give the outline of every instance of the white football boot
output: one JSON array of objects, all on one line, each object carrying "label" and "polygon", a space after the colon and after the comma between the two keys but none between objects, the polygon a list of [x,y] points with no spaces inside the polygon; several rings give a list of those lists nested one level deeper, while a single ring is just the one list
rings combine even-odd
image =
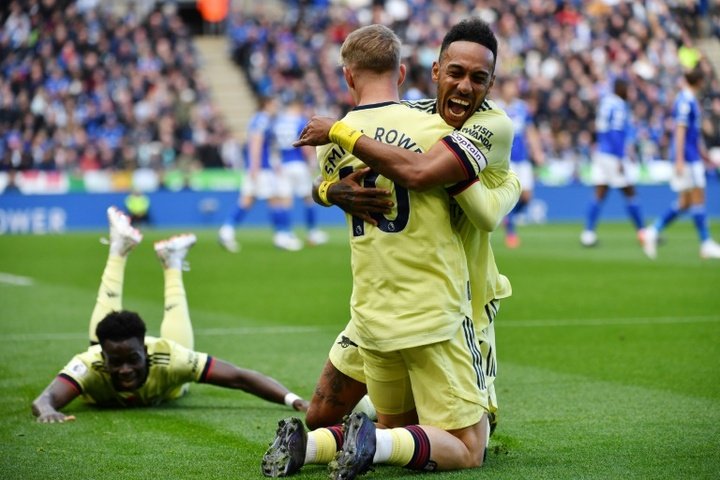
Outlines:
[{"label": "white football boot", "polygon": [[716,243],[713,239],[708,239],[701,243],[700,254],[701,258],[707,259],[716,258],[720,258],[720,244]]},{"label": "white football boot", "polygon": [[273,238],[273,244],[278,248],[289,251],[298,251],[302,249],[303,245],[302,241],[293,234],[288,232],[276,232]]},{"label": "white football boot", "polygon": [[585,247],[592,247],[597,245],[597,236],[595,232],[590,230],[585,230],[581,233],[580,240],[581,244]]},{"label": "white football boot", "polygon": [[236,253],[240,250],[240,246],[236,240],[235,235],[235,231],[233,227],[229,225],[224,225],[219,229],[218,236],[218,241],[221,246],[231,253]]},{"label": "white football boot", "polygon": [[189,264],[184,260],[190,248],[196,243],[197,239],[195,235],[191,233],[183,233],[154,243],[154,249],[164,268],[167,269],[171,268],[185,270],[189,270]]},{"label": "white football boot", "polygon": [[658,231],[653,226],[645,228],[642,238],[642,248],[647,257],[653,260],[656,259],[657,255]]},{"label": "white football boot", "polygon": [[107,209],[107,215],[109,226],[109,239],[101,239],[101,242],[110,245],[110,253],[119,256],[126,256],[136,245],[140,243],[143,237],[139,230],[133,227],[129,217],[115,206],[112,206]]},{"label": "white football boot", "polygon": [[328,242],[328,237],[329,237],[327,233],[321,230],[315,229],[309,231],[307,237],[307,243],[312,246],[322,245]]}]

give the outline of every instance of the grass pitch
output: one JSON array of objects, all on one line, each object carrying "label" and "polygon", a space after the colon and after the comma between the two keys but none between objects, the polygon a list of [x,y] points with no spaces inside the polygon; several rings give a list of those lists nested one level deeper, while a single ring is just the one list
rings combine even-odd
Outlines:
[{"label": "grass pitch", "polygon": [[[502,302],[496,330],[499,354],[500,427],[492,439],[486,467],[475,471],[429,474],[437,479],[718,478],[720,471],[720,261],[700,261],[696,236],[689,222],[671,227],[654,263],[644,258],[627,224],[601,224],[599,246],[590,250],[578,246],[579,225],[521,226],[522,247],[507,251],[499,234],[493,239],[498,265],[513,283],[514,296]],[[187,397],[156,409],[98,410],[76,401],[64,410],[78,417],[68,424],[36,425],[29,405],[64,364],[87,345],[87,326],[107,252],[95,231],[54,236],[0,236],[0,445],[0,479],[95,478],[131,479],[151,478],[260,479],[260,457],[273,437],[277,421],[294,412],[241,392],[195,384]],[[328,245],[292,253],[274,250],[267,230],[240,230],[241,253],[229,255],[216,245],[214,230],[198,231],[199,241],[189,256],[192,270],[184,275],[199,350],[272,376],[308,398],[333,338],[346,321],[351,282],[347,242],[344,229],[334,229]],[[157,334],[162,313],[162,273],[151,247],[153,241],[178,232],[146,230],[144,241],[129,258],[125,280],[124,307],[141,312],[152,334]],[[379,467],[366,478],[415,478],[416,474],[399,468]],[[324,466],[305,466],[296,479],[326,479]]]}]

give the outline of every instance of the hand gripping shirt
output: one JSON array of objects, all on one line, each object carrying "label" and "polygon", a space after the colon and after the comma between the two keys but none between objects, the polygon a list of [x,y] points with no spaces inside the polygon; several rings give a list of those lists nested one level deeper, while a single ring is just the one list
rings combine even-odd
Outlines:
[{"label": "hand gripping shirt", "polygon": [[61,370],[59,377],[73,385],[87,402],[103,406],[147,406],[156,405],[164,401],[177,398],[184,394],[184,387],[187,383],[204,381],[214,361],[209,355],[190,350],[170,340],[145,336],[145,345],[147,349],[149,366],[146,382],[136,391],[119,392],[114,389],[110,376],[105,368],[100,345],[91,346],[86,352],[77,355]]}]

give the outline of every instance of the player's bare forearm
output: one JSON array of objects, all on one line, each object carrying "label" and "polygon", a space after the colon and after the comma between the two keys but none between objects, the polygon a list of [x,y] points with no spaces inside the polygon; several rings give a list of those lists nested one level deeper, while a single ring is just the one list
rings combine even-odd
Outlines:
[{"label": "player's bare forearm", "polygon": [[[275,403],[284,404],[286,395],[291,392],[286,387],[276,380],[259,372],[252,370],[240,368],[230,363],[216,359],[210,372],[205,381],[207,383],[228,388],[239,389],[268,401]],[[308,402],[299,398],[293,402],[292,407],[298,411],[306,411]]]},{"label": "player's bare forearm", "polygon": [[74,415],[66,415],[58,410],[65,406],[77,396],[77,391],[55,378],[51,383],[32,403],[32,411],[39,423],[60,423],[75,420]]},{"label": "player's bare forearm", "polygon": [[[423,190],[434,187],[458,182],[465,179],[465,172],[449,150],[440,142],[424,154],[419,153],[396,146],[385,144],[366,135],[362,135],[355,143],[351,152],[373,170],[406,188],[413,190]],[[329,133],[335,121],[328,117],[319,117],[315,116],[304,128],[294,146],[312,145],[316,146],[330,143]]]},{"label": "player's bare forearm", "polygon": [[466,174],[452,153],[442,142],[438,142],[426,153],[419,153],[399,147],[387,144],[374,140],[367,136],[363,136],[358,139],[353,149],[353,154],[360,159],[373,170],[400,185],[411,190],[422,190],[454,183],[466,179]]}]

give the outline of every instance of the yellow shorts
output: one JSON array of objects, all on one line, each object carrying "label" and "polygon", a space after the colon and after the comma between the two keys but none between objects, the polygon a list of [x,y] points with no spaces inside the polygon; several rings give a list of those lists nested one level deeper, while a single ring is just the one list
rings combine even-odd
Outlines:
[{"label": "yellow shorts", "polygon": [[414,402],[420,423],[448,430],[464,428],[476,424],[488,410],[489,403],[482,358],[472,321],[466,318],[454,338],[442,342],[389,352],[382,352],[359,348],[365,367],[365,376],[369,395],[379,414],[399,414],[411,410]]},{"label": "yellow shorts", "polygon": [[350,321],[342,332],[338,335],[331,348],[329,354],[329,359],[333,365],[341,372],[351,378],[362,383],[366,383],[363,365],[363,361],[358,350],[358,346],[355,340],[357,335],[352,321]]}]

